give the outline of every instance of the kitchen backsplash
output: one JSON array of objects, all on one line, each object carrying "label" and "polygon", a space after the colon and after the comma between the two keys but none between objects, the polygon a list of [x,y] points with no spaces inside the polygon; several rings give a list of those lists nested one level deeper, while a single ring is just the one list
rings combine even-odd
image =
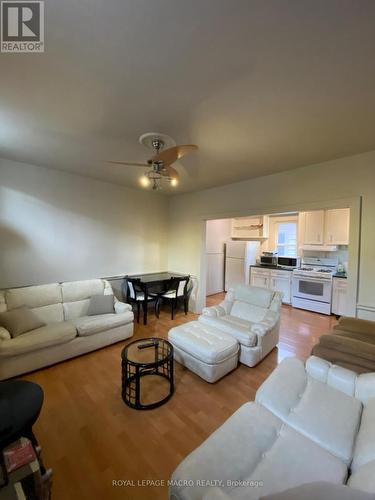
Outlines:
[{"label": "kitchen backsplash", "polygon": [[334,252],[327,252],[305,251],[301,251],[301,256],[306,257],[315,257],[330,258],[337,257],[338,259],[339,264],[343,264],[345,268],[345,271],[347,271],[348,261],[348,252],[347,247],[338,247],[338,250]]}]

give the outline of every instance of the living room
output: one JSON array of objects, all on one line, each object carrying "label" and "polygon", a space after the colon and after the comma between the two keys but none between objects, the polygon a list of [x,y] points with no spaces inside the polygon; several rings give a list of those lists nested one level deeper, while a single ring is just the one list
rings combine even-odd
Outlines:
[{"label": "living room", "polygon": [[[2,450],[21,438],[29,442],[36,469],[30,474],[39,485],[38,498],[76,499],[103,498],[155,499],[304,498],[374,498],[372,451],[361,449],[366,438],[372,447],[371,413],[375,394],[373,361],[375,256],[375,195],[374,2],[277,2],[213,0],[185,3],[168,0],[79,4],[53,0],[37,3],[44,22],[44,51],[21,53],[10,37],[0,54],[0,405]],[[290,302],[281,290],[251,282],[250,274],[226,289],[224,265],[214,276],[222,285],[211,294],[207,288],[207,226],[212,220],[266,217],[272,222],[269,236],[225,237],[226,241],[260,242],[254,268],[265,251],[277,269],[277,243],[274,226],[281,217],[294,218],[298,235],[293,258],[338,258],[334,273],[344,266],[346,291],[345,310],[293,307],[292,268],[290,272]],[[327,228],[327,215],[341,209],[349,213],[348,238],[336,247],[324,237],[311,250],[301,234],[302,214],[321,213]],[[31,498],[27,483],[2,463],[0,498]],[[21,434],[16,408],[30,396],[18,396],[19,381],[29,387],[36,409]],[[163,368],[140,381],[133,373],[154,351]],[[244,419],[264,429],[264,441],[242,428]],[[335,411],[349,417],[340,419],[333,425]],[[287,432],[283,446],[274,436]],[[296,407],[295,420],[284,411]],[[306,420],[313,412],[317,428]],[[14,15],[1,10],[3,21]]]}]

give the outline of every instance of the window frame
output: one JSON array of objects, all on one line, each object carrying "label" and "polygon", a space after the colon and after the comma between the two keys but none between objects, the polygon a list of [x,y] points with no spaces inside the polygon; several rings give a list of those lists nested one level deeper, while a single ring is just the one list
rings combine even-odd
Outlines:
[{"label": "window frame", "polygon": [[281,243],[280,244],[278,240],[279,238],[279,226],[282,224],[294,224],[295,226],[295,236],[296,234],[295,242],[296,240],[295,247],[295,251],[293,255],[282,255],[278,253],[280,256],[291,257],[298,256],[298,220],[294,220],[291,219],[287,220],[278,220],[274,222],[274,240],[275,250],[278,252],[279,248],[279,247],[290,248],[292,245],[285,243],[286,244]]}]

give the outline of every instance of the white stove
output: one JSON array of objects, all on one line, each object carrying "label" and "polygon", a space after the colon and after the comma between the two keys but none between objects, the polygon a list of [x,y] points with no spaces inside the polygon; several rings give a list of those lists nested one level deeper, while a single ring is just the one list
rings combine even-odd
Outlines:
[{"label": "white stove", "polygon": [[338,258],[327,258],[307,257],[302,259],[301,268],[293,270],[292,291],[292,306],[326,314],[331,314],[332,284],[333,275],[336,270],[338,263]]}]

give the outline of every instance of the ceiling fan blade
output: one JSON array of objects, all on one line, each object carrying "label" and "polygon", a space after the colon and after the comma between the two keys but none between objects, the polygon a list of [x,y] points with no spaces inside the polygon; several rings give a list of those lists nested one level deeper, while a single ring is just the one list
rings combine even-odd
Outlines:
[{"label": "ceiling fan blade", "polygon": [[168,177],[169,177],[172,179],[179,180],[179,175],[176,169],[170,166],[166,166],[164,167],[167,173]]},{"label": "ceiling fan blade", "polygon": [[169,165],[181,158],[187,154],[198,149],[198,146],[194,145],[182,145],[178,146],[172,147],[162,151],[152,157],[152,161],[162,161],[165,165]]},{"label": "ceiling fan blade", "polygon": [[147,163],[128,162],[119,161],[107,161],[108,163],[120,165],[133,166],[148,167],[151,166]]}]

